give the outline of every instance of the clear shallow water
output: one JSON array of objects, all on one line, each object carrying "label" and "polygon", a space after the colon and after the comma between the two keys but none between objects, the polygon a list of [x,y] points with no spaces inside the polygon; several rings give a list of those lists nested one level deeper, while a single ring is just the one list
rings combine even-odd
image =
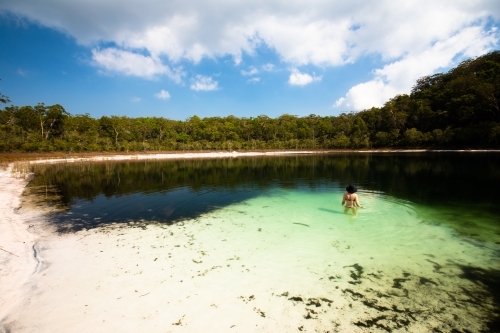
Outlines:
[{"label": "clear shallow water", "polygon": [[[235,258],[245,271],[230,278],[246,280],[249,295],[287,295],[282,300],[303,308],[304,313],[313,309],[312,318],[324,324],[309,328],[319,330],[338,325],[339,332],[357,328],[368,331],[408,331],[415,332],[465,330],[476,332],[489,330],[486,324],[493,320],[498,310],[495,291],[499,281],[498,266],[499,245],[462,236],[450,227],[427,222],[420,212],[428,213],[430,209],[378,194],[360,193],[366,207],[355,216],[344,213],[338,199],[342,191],[293,191],[280,189],[206,214],[197,219],[196,223],[207,225],[206,229],[195,234],[199,249],[223,258]],[[321,303],[321,309],[311,306],[314,302]],[[328,307],[328,301],[332,301],[335,307]],[[221,271],[221,280],[227,279]]]},{"label": "clear shallow water", "polygon": [[[116,222],[160,222],[170,225],[182,221],[189,230],[189,223],[208,226],[196,234],[203,251],[216,249],[221,257],[233,256],[252,269],[252,277],[266,280],[269,293],[289,293],[287,300],[307,309],[305,299],[336,299],[336,310],[313,314],[318,322],[336,322],[341,325],[342,318],[351,318],[350,323],[359,329],[424,331],[431,330],[485,331],[498,328],[500,273],[500,233],[498,188],[493,184],[499,184],[499,157],[495,155],[423,155],[403,156],[316,156],[227,160],[118,163],[37,167],[37,176],[30,186],[31,191],[45,196],[45,202],[61,210],[50,217],[64,232]],[[360,187],[359,196],[364,209],[346,214],[340,204],[344,186],[352,182]],[[305,301],[294,301],[298,296]]]}]

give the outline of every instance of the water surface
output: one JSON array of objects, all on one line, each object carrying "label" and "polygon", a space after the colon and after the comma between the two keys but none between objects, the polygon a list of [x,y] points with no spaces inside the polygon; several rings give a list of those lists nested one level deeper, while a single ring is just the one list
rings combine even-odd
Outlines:
[{"label": "water surface", "polygon": [[[233,250],[249,265],[260,268],[271,286],[285,284],[287,293],[294,291],[303,299],[337,299],[339,303],[333,312],[324,311],[314,316],[323,316],[332,322],[356,314],[349,323],[360,329],[388,331],[401,330],[487,331],[498,328],[500,273],[500,195],[500,154],[456,154],[430,153],[399,155],[328,155],[194,160],[88,163],[42,166],[35,166],[36,177],[27,190],[38,195],[43,203],[58,209],[49,219],[64,233],[115,223],[161,223],[167,225],[198,223],[209,226],[197,236],[207,246],[217,238],[212,228],[217,227],[225,242],[222,251]],[[340,204],[344,188],[350,183],[356,184],[363,209],[346,214]],[[256,268],[255,278],[262,279]],[[291,296],[291,302],[302,302]]]}]

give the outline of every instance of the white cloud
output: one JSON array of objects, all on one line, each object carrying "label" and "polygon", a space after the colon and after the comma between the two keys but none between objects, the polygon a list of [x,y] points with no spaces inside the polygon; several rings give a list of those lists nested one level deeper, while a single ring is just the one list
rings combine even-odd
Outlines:
[{"label": "white cloud", "polygon": [[[262,71],[269,72],[273,71],[275,67],[273,64],[267,63],[265,64],[260,66],[261,70],[260,70],[254,66],[250,66],[248,70],[242,70],[240,71],[243,76],[253,76],[258,74]],[[248,82],[257,82],[261,79],[259,77],[257,80],[250,79],[246,81]]]},{"label": "white cloud", "polygon": [[209,77],[201,75],[196,75],[195,79],[194,77],[193,83],[190,86],[191,89],[197,91],[211,91],[218,90],[218,82],[213,80],[211,77]]},{"label": "white cloud", "polygon": [[435,42],[426,49],[420,52],[410,53],[398,60],[388,64],[379,69],[374,70],[374,78],[369,81],[359,84],[351,88],[344,97],[339,98],[334,104],[334,108],[342,108],[352,110],[360,110],[376,106],[380,107],[391,98],[398,94],[409,93],[418,78],[434,73],[443,68],[449,67],[455,64],[454,58],[457,54],[469,57],[479,56],[492,48],[496,40],[495,31],[485,33],[480,27],[468,27],[446,40]]},{"label": "white cloud", "polygon": [[248,78],[247,83],[256,83],[260,82],[260,77],[253,77],[249,79]]},{"label": "white cloud", "polygon": [[170,99],[171,96],[168,91],[162,89],[159,93],[155,94],[155,97],[160,98],[158,99],[166,100]]},{"label": "white cloud", "polygon": [[321,76],[312,76],[309,74],[305,73],[301,73],[298,69],[292,67],[290,76],[288,82],[291,85],[295,85],[304,86],[313,82],[317,81],[321,81]]},{"label": "white cloud", "polygon": [[390,98],[394,96],[399,92],[390,85],[385,83],[380,79],[374,79],[374,80],[359,84],[351,88],[345,96],[340,98],[335,102],[334,107],[348,109],[349,111],[366,109],[375,106],[381,106]]},{"label": "white cloud", "polygon": [[132,102],[136,103],[141,101],[141,98],[137,97],[132,97],[131,100]]},{"label": "white cloud", "polygon": [[241,69],[241,74],[245,76],[251,76],[259,73],[259,72],[256,68],[252,66],[253,67],[250,67],[248,71],[242,70]]},{"label": "white cloud", "polygon": [[396,3],[388,0],[376,1],[312,0],[269,1],[265,2],[249,0],[222,2],[215,0],[172,1],[146,0],[139,4],[134,0],[106,0],[100,1],[74,0],[70,3],[66,0],[24,0],[20,1],[2,1],[0,7],[38,22],[46,26],[57,28],[74,37],[81,43],[89,45],[102,42],[112,42],[125,49],[145,49],[154,57],[165,55],[172,61],[187,60],[198,62],[204,57],[214,58],[223,55],[231,55],[239,64],[243,52],[253,54],[258,46],[263,43],[275,50],[284,61],[297,66],[306,64],[335,66],[355,61],[360,55],[375,53],[389,60],[400,57],[413,50],[425,48],[430,42],[445,40],[456,31],[492,18],[496,20],[500,19],[500,6],[493,0],[459,1],[409,0]]},{"label": "white cloud", "polygon": [[92,50],[92,58],[95,65],[101,68],[106,72],[117,72],[125,75],[136,76],[148,79],[152,79],[159,75],[165,75],[174,81],[180,83],[184,74],[180,68],[172,70],[158,59],[140,54],[108,47],[107,49],[96,49]]},{"label": "white cloud", "polygon": [[[371,83],[366,82],[346,95],[340,105],[355,104],[351,97],[356,90],[374,89],[382,94],[398,91],[407,91],[409,81],[415,80],[415,73],[425,69],[432,71],[452,61],[461,55],[477,54],[476,50],[467,48],[467,42],[477,45],[485,45],[484,52],[497,47],[500,39],[498,32],[489,35],[484,33],[490,25],[498,26],[500,18],[500,7],[495,0],[441,0],[369,1],[321,0],[257,1],[251,0],[231,1],[205,0],[144,0],[139,3],[135,0],[105,0],[99,1],[77,0],[25,0],[0,2],[0,10],[6,10],[46,26],[58,29],[75,38],[80,43],[87,46],[114,45],[113,48],[93,49],[94,64],[107,72],[116,72],[150,79],[164,75],[177,82],[182,82],[183,71],[176,68],[178,63],[184,61],[198,63],[205,58],[215,59],[222,56],[231,56],[236,64],[241,64],[243,54],[253,55],[263,47],[272,51],[288,66],[340,66],[356,62],[361,58],[381,59],[382,64]],[[433,51],[440,63],[428,67],[419,62],[415,67],[411,59],[429,60],[425,55],[437,44],[447,43],[450,39],[456,44],[448,48],[456,52]],[[473,40],[454,38],[469,29],[476,29],[482,33],[475,34]],[[307,76],[296,76],[290,78],[290,84],[308,81]],[[265,65],[257,68],[266,70],[273,69]]]}]

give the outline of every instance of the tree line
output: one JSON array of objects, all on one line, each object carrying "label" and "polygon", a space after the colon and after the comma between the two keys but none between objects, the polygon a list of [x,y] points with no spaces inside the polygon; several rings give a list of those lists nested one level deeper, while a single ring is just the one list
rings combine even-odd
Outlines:
[{"label": "tree line", "polygon": [[[59,104],[48,106],[41,104],[34,106],[5,106],[0,112],[0,151],[67,151],[71,152],[205,150],[309,149],[404,148],[429,147],[498,147],[500,142],[500,51],[495,51],[474,59],[469,59],[447,72],[419,78],[410,94],[397,95],[380,108],[376,107],[358,112],[343,113],[337,116],[318,116],[313,114],[303,117],[286,114],[273,118],[263,115],[255,117],[191,117],[183,121],[173,120],[160,117],[146,117],[104,116],[98,119],[92,118],[89,114],[72,115]],[[0,93],[0,104],[7,104],[10,99]]]}]

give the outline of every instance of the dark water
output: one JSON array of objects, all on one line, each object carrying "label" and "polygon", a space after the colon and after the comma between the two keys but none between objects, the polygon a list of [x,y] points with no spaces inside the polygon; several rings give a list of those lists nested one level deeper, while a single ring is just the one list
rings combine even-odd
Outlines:
[{"label": "dark water", "polygon": [[453,220],[453,215],[468,216],[467,221],[455,227],[471,231],[476,224],[475,219],[489,224],[500,223],[500,154],[454,153],[428,153],[401,155],[341,155],[243,158],[231,159],[88,163],[62,164],[35,167],[36,177],[29,186],[31,190],[47,196],[47,204],[62,208],[62,212],[53,214],[51,221],[67,229],[91,228],[105,223],[141,220],[170,223],[195,217],[219,208],[257,196],[276,188],[315,191],[340,190],[351,182],[360,188],[360,192],[374,192],[393,198],[439,209],[448,216],[447,223]]}]

